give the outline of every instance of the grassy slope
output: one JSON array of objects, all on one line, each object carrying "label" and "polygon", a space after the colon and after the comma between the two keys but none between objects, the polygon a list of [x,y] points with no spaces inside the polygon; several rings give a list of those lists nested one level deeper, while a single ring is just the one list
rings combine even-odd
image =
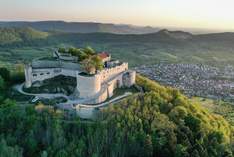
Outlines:
[{"label": "grassy slope", "polygon": [[205,99],[197,97],[195,97],[191,99],[192,102],[196,102],[200,103],[200,104],[211,112],[217,114],[221,115],[222,116],[233,126],[234,126],[234,108],[233,104],[228,103],[220,101],[217,101],[209,99]]}]

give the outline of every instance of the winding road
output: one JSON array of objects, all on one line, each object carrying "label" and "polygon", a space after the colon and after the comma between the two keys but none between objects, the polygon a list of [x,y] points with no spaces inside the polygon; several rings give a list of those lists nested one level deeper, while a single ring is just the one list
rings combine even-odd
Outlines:
[{"label": "winding road", "polygon": [[[83,108],[88,108],[92,109],[105,107],[106,106],[111,103],[117,102],[126,97],[132,95],[132,93],[131,92],[127,92],[106,102],[96,105],[85,105],[81,104],[86,102],[84,101],[88,101],[84,99],[70,100],[68,96],[64,94],[60,93],[55,94],[47,93],[35,94],[37,93],[28,93],[24,91],[23,90],[24,83],[17,85],[14,86],[14,89],[18,91],[20,93],[25,95],[37,97],[39,98],[52,99],[60,97],[66,98],[65,99],[68,101],[64,103],[57,104],[57,106],[63,109],[69,109],[67,110]],[[77,106],[73,106],[74,103]]]},{"label": "winding road", "polygon": [[15,87],[13,88],[19,92],[19,93],[30,96],[34,96],[39,98],[52,99],[60,97],[62,97],[68,100],[69,100],[69,97],[67,95],[60,93],[55,94],[47,93],[35,94],[37,93],[28,93],[24,91],[23,90],[24,83],[21,84],[13,86]]},{"label": "winding road", "polygon": [[69,101],[65,103],[61,103],[57,105],[60,108],[69,110],[73,109],[78,110],[82,108],[90,109],[101,108],[106,106],[110,104],[111,103],[115,103],[119,101],[128,96],[132,95],[132,93],[131,92],[128,92],[124,93],[124,94],[114,98],[110,100],[100,104],[94,105],[86,105],[82,104],[82,100],[77,100],[73,101],[67,100]]}]

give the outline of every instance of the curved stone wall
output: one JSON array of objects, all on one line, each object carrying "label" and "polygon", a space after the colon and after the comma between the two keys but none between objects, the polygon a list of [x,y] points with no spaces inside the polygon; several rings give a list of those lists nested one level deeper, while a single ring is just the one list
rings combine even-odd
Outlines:
[{"label": "curved stone wall", "polygon": [[78,74],[77,77],[77,88],[79,92],[79,97],[82,98],[88,98],[94,96],[99,92],[100,92],[101,88],[101,76],[99,74],[92,76],[82,76]]},{"label": "curved stone wall", "polygon": [[32,67],[28,65],[26,65],[25,68],[24,73],[25,71],[25,87],[27,88],[31,87],[32,83]]}]

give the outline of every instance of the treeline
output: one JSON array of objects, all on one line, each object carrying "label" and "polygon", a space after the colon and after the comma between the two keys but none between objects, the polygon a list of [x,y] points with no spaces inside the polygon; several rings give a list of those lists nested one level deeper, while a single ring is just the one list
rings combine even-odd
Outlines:
[{"label": "treeline", "polygon": [[38,107],[29,106],[27,107],[18,106],[14,101],[8,100],[4,100],[0,106],[0,156],[29,157],[82,157],[86,156],[91,157],[157,157],[168,157],[172,156],[179,157],[220,157],[233,156],[232,139],[233,135],[231,126],[221,117],[210,113],[204,109],[198,104],[193,104],[177,90],[171,88],[163,87],[154,82],[140,76],[137,76],[137,84],[141,86],[146,93],[136,94],[131,97],[120,102],[101,111],[99,119],[95,121],[84,121],[77,118],[68,119],[64,113],[56,109],[48,108],[43,110]]},{"label": "treeline", "polygon": [[76,56],[80,62],[91,57],[96,54],[95,50],[90,47],[82,48],[77,48],[71,47],[67,49],[65,48],[59,48],[58,51],[60,53],[67,54],[71,54],[72,56]]}]

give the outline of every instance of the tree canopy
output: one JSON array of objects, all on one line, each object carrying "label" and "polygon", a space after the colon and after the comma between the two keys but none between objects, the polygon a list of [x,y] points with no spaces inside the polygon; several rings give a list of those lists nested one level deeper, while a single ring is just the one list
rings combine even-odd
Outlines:
[{"label": "tree canopy", "polygon": [[86,59],[82,62],[83,67],[87,73],[92,74],[96,72],[98,70],[102,70],[104,66],[102,61],[100,57],[96,55],[93,56]]},{"label": "tree canopy", "polygon": [[96,120],[92,121],[87,121],[74,117],[69,117],[61,111],[54,108],[45,107],[43,110],[40,107],[28,106],[23,107],[14,101],[7,99],[0,103],[0,156],[7,156],[44,157],[48,156],[63,157],[89,156],[102,157],[116,156],[137,157],[151,157],[155,156],[164,157],[172,156],[179,157],[210,157],[233,156],[233,150],[232,146],[233,132],[232,127],[220,116],[210,113],[199,105],[191,102],[188,98],[181,94],[178,90],[162,86],[141,76],[137,76],[137,85],[143,89],[145,93],[137,93],[123,100],[100,111]]},{"label": "tree canopy", "polygon": [[2,67],[1,69],[0,67],[0,75],[4,80],[5,81],[10,81],[10,71],[6,68]]},{"label": "tree canopy", "polygon": [[70,48],[67,50],[64,48],[60,48],[59,47],[58,52],[63,53],[67,53],[77,57],[79,62],[82,64],[83,68],[87,73],[92,74],[96,72],[98,70],[102,70],[104,66],[104,65],[101,59],[95,51],[95,50],[88,46],[89,47],[81,48]]},{"label": "tree canopy", "polygon": [[1,103],[3,99],[5,94],[4,91],[5,87],[5,83],[4,79],[0,76],[0,101]]}]

